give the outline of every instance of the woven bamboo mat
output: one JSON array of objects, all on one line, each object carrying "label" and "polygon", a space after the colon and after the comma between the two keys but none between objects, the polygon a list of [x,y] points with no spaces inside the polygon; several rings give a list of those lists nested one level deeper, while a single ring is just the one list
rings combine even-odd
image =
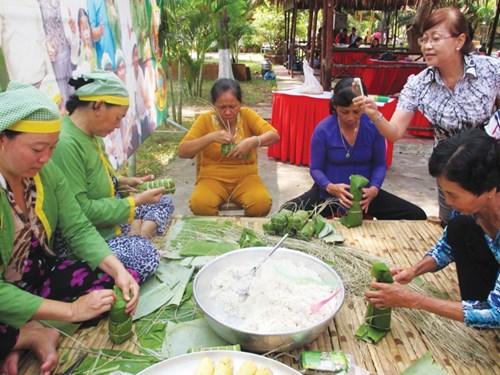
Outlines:
[{"label": "woven bamboo mat", "polygon": [[[404,320],[395,308],[393,312],[393,320],[390,333],[376,345],[369,344],[354,339],[354,333],[363,320],[366,309],[366,302],[361,299],[347,301],[333,320],[326,331],[313,342],[302,348],[285,353],[275,358],[292,367],[297,368],[301,350],[317,350],[322,351],[341,350],[353,356],[356,364],[375,374],[398,374],[431,349],[434,360],[450,374],[493,374],[500,375],[500,332],[496,330],[486,330],[478,331],[484,341],[484,345],[490,353],[491,365],[474,365],[457,362],[446,351],[442,350],[417,331],[410,322]],[[385,258],[390,263],[403,267],[417,262],[430,247],[440,238],[442,231],[440,226],[432,222],[380,221],[365,221],[362,226],[348,229],[339,224],[338,227],[346,240],[346,244]],[[110,348],[136,352],[134,342],[129,341],[120,345],[114,345],[108,336],[107,321],[103,321],[96,327],[80,330],[74,336],[62,339],[58,352],[64,362],[57,371],[61,372],[68,364],[74,362],[85,348]],[[444,270],[434,274],[424,276],[425,281],[448,295],[454,300],[459,300],[459,296],[454,267],[450,266]],[[20,366],[20,374],[38,374],[38,363],[31,354],[23,357]],[[232,219],[237,223],[250,228],[259,228],[266,219],[237,217]]]}]

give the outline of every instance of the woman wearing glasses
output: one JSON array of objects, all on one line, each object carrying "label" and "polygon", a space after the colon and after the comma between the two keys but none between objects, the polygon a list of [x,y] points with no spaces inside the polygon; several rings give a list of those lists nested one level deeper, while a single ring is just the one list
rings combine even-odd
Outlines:
[{"label": "woman wearing glasses", "polygon": [[[359,104],[376,125],[380,133],[393,142],[402,138],[417,110],[423,113],[433,126],[435,133],[435,146],[456,133],[469,128],[483,127],[489,120],[493,113],[495,105],[500,106],[500,60],[482,56],[469,54],[474,50],[467,21],[464,15],[456,8],[441,8],[430,14],[422,25],[422,37],[418,40],[428,67],[417,75],[409,77],[400,95],[396,111],[390,120],[383,117],[378,110],[376,104],[372,99],[366,97],[354,99],[354,102]],[[451,210],[445,202],[444,194],[438,184],[439,198],[439,215],[443,225],[448,222]]]}]

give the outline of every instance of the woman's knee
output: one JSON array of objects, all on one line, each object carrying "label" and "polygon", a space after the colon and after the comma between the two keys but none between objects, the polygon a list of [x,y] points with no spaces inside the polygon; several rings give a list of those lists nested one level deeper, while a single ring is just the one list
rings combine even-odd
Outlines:
[{"label": "woman's knee", "polygon": [[245,210],[245,216],[256,217],[261,217],[266,216],[269,212],[272,206],[272,199],[270,195],[262,196],[256,197],[250,201],[246,203],[244,201],[243,206]]},{"label": "woman's knee", "polygon": [[200,191],[199,189],[195,189],[192,194],[190,200],[190,208],[193,214],[201,216],[214,216],[218,215],[218,207],[222,202],[221,198],[213,194],[206,190]]}]

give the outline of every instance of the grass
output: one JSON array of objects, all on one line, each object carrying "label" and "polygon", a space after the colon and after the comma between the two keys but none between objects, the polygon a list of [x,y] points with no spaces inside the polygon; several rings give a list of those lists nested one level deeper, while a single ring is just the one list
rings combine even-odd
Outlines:
[{"label": "grass", "polygon": [[[178,144],[186,134],[169,124],[165,124],[158,127],[135,152],[136,166],[136,170],[135,175],[141,176],[148,174],[154,174],[157,178],[164,177],[166,166],[177,157]],[[264,81],[260,75],[260,64],[262,60],[262,56],[258,54],[248,54],[246,59],[240,59],[238,63],[244,63],[251,69],[252,80],[244,82],[239,82],[242,88],[244,105],[251,107],[262,106],[269,106],[273,98],[273,90],[277,90],[276,81]],[[203,112],[211,106],[196,98],[185,98],[183,108],[188,107],[196,113]],[[209,100],[209,91],[215,81],[204,81],[202,99]],[[118,173],[127,176],[130,162],[128,161],[119,168]],[[187,130],[192,125],[193,118],[185,117],[182,124]],[[208,62],[214,62],[215,58]]]}]

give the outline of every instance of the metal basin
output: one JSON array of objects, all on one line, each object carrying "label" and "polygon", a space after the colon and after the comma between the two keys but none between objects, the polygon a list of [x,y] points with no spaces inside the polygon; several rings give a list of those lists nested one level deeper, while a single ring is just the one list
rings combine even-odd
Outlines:
[{"label": "metal basin", "polygon": [[262,353],[273,350],[286,351],[302,346],[316,339],[327,327],[342,305],[345,292],[344,286],[339,276],[329,265],[314,257],[297,251],[284,248],[280,248],[273,254],[272,259],[287,259],[298,264],[303,264],[310,269],[315,271],[324,281],[336,280],[337,284],[341,290],[337,298],[338,302],[332,313],[310,326],[292,331],[273,333],[247,331],[238,326],[236,322],[229,317],[225,318],[219,318],[225,314],[222,307],[215,304],[214,300],[211,296],[211,286],[213,278],[231,266],[240,266],[257,263],[261,259],[265,257],[271,249],[270,247],[255,247],[236,250],[220,256],[204,266],[198,273],[194,282],[193,291],[196,302],[205,315],[206,320],[212,329],[221,337],[233,344],[239,344],[244,350],[253,352]]}]

